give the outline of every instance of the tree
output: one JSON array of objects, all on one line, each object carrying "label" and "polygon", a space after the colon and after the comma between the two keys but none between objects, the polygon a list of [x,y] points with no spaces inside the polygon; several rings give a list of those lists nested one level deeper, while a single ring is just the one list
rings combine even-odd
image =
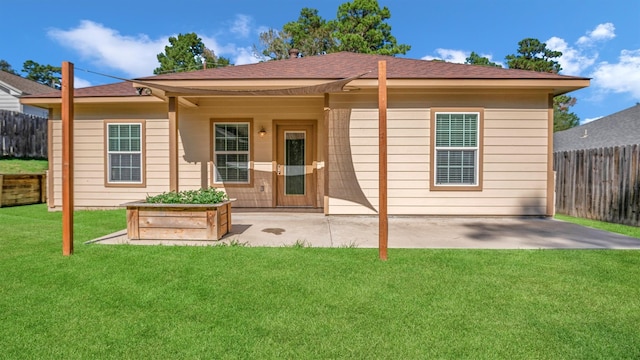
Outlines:
[{"label": "tree", "polygon": [[0,59],[0,70],[19,76],[19,75],[12,67],[8,62],[3,59]]},{"label": "tree", "polygon": [[278,60],[287,59],[289,55],[289,50],[291,47],[291,36],[285,32],[272,29],[270,29],[265,32],[260,33],[259,38],[261,46],[260,50],[255,44],[253,50],[255,56],[264,60]]},{"label": "tree", "polygon": [[271,29],[260,34],[261,49],[254,45],[254,54],[264,59],[277,60],[289,58],[289,49],[297,48],[303,56],[309,56],[342,51],[390,55],[405,54],[410,50],[410,46],[405,44],[398,44],[396,38],[391,35],[391,26],[385,22],[391,15],[387,7],[381,8],[376,0],[354,0],[339,6],[336,20],[327,21],[318,15],[318,10],[309,8],[303,8],[297,21],[286,23],[281,31]]},{"label": "tree", "polygon": [[50,65],[43,65],[31,60],[28,60],[23,63],[23,67],[22,72],[26,73],[25,79],[26,78],[48,86],[58,89],[61,87],[61,67],[58,67]]},{"label": "tree", "polygon": [[472,51],[470,55],[470,56],[465,59],[465,64],[479,65],[484,66],[502,67],[502,66],[496,63],[492,62],[486,57],[482,57],[478,54]]},{"label": "tree", "polygon": [[333,36],[337,41],[336,51],[346,51],[362,53],[372,53],[386,55],[406,54],[406,52],[410,50],[410,46],[405,44],[397,44],[396,38],[391,35],[391,26],[384,21],[391,17],[390,10],[386,7],[381,8],[376,0],[353,0],[353,2],[348,2],[339,6],[336,19],[331,22],[331,25],[334,30]]},{"label": "tree", "polygon": [[290,46],[297,49],[305,56],[309,56],[318,55],[330,52],[334,48],[336,44],[335,40],[332,35],[332,29],[329,23],[319,15],[317,9],[307,8],[303,8],[297,21],[286,23],[283,27],[283,32],[290,36]]},{"label": "tree", "polygon": [[517,51],[517,55],[514,54],[506,56],[508,68],[528,70],[543,72],[557,73],[561,70],[561,66],[555,59],[561,57],[563,52],[550,50],[546,47],[546,43],[541,42],[537,39],[531,38],[525,38],[518,43],[519,47]]},{"label": "tree", "polygon": [[202,58],[204,63],[202,68],[215,68],[229,66],[231,66],[230,59],[220,56],[216,56],[212,49],[205,48],[203,51]]},{"label": "tree", "polygon": [[160,66],[154,70],[154,74],[160,74],[170,72],[181,72],[199,70],[204,68],[203,59],[207,64],[207,68],[225,66],[229,65],[229,59],[218,57],[210,50],[206,48],[200,37],[195,33],[190,33],[186,34],[180,34],[176,37],[170,37],[169,40],[170,45],[165,46],[165,52],[157,55]]},{"label": "tree", "polygon": [[[561,72],[561,66],[555,59],[561,57],[563,52],[547,49],[546,44],[532,38],[525,38],[519,42],[518,55],[508,55],[506,58],[509,68],[555,73]],[[575,113],[569,112],[570,107],[574,106],[578,102],[576,98],[565,95],[555,96],[553,101],[554,111],[554,132],[568,129],[573,127],[579,125],[579,118]]]},{"label": "tree", "polygon": [[554,107],[554,132],[565,130],[579,125],[579,118],[574,112],[569,112],[569,108],[575,105],[578,99],[565,95],[560,95],[553,98]]}]

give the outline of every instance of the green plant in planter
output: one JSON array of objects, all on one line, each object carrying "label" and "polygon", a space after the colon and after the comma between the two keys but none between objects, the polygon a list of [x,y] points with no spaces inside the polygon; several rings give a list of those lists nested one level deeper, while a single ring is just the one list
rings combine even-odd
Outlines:
[{"label": "green plant in planter", "polygon": [[214,204],[223,202],[229,200],[227,194],[214,188],[207,188],[209,189],[188,190],[177,192],[167,192],[154,196],[146,196],[146,203],[176,204]]}]

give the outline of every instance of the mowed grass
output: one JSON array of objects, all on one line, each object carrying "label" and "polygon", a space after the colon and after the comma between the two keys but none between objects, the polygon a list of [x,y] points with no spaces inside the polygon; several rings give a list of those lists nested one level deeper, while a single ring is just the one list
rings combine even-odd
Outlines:
[{"label": "mowed grass", "polygon": [[86,245],[82,242],[126,227],[124,211],[77,212],[75,218],[75,254],[69,258],[61,255],[61,213],[48,213],[44,204],[0,209],[0,358],[38,358],[163,359],[174,358],[319,359],[334,358],[367,359],[466,358],[479,359],[636,359],[640,357],[640,251],[587,250],[389,250],[389,262],[378,261],[376,249],[341,248],[337,249],[309,248],[189,247]]},{"label": "mowed grass", "polygon": [[24,159],[4,159],[0,158],[0,174],[22,174],[41,173],[45,172],[48,168],[48,160]]}]

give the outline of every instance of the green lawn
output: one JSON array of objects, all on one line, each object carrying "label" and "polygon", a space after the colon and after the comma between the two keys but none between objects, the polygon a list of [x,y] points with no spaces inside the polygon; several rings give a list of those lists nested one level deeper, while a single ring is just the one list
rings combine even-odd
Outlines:
[{"label": "green lawn", "polygon": [[389,262],[377,261],[377,249],[340,248],[336,249],[310,248],[190,247],[83,245],[84,241],[125,227],[124,211],[76,212],[75,256],[61,256],[61,213],[48,213],[44,204],[0,209],[0,358],[104,359],[235,358],[279,359],[338,358],[361,359],[471,358],[480,359],[639,359],[640,355],[640,251],[599,250],[389,250]]},{"label": "green lawn", "polygon": [[18,174],[41,173],[45,172],[48,168],[48,160],[36,160],[14,159],[0,159],[0,174]]}]

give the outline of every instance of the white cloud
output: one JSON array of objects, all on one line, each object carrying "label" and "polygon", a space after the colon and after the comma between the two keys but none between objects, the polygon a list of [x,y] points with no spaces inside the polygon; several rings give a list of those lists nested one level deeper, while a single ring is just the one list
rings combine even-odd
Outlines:
[{"label": "white cloud", "polygon": [[[466,63],[466,58],[470,56],[471,52],[466,51],[462,50],[437,48],[435,52],[438,56],[432,56],[428,55],[421,58],[423,60],[443,60],[447,62],[456,63]],[[489,61],[494,62],[500,66],[504,67],[504,63],[494,61],[491,54],[478,54],[482,57],[486,57]]]},{"label": "white cloud", "polygon": [[630,93],[635,100],[640,100],[640,49],[635,50],[623,50],[621,51],[618,63],[601,62],[597,65],[595,71],[589,76],[593,77],[593,82],[595,86],[606,92],[621,93]]},{"label": "white cloud", "polygon": [[218,42],[216,38],[212,37],[204,36],[200,36],[204,44],[208,49],[212,50],[216,56],[223,56],[228,57],[231,53],[231,55],[235,54],[237,50],[235,44],[229,44],[223,45]]},{"label": "white cloud", "polygon": [[439,48],[434,51],[439,56],[431,56],[427,55],[422,58],[424,60],[443,60],[447,62],[458,63],[464,63],[469,55],[470,53],[460,50]]},{"label": "white cloud", "polygon": [[77,77],[74,76],[74,88],[80,88],[89,87],[93,85],[88,81],[84,79]]},{"label": "white cloud", "polygon": [[[49,30],[48,35],[60,44],[77,52],[82,58],[90,61],[99,67],[120,71],[130,77],[136,77],[152,75],[154,69],[159,66],[157,58],[157,54],[164,51],[164,47],[169,44],[168,40],[169,36],[161,36],[154,40],[144,33],[134,36],[121,34],[119,31],[89,20],[83,20],[77,27],[66,30],[56,29]],[[232,63],[238,65],[259,62],[253,55],[252,49],[248,47],[239,47],[232,43],[222,44],[214,37],[203,36],[199,34],[205,46],[211,49],[218,56],[223,56],[230,59]],[[251,18],[241,15],[237,15],[232,31],[243,36],[251,32]],[[77,79],[76,87],[91,86],[89,82],[81,79]]]},{"label": "white cloud", "polygon": [[119,70],[133,77],[144,76],[152,74],[154,68],[158,66],[156,55],[164,50],[164,46],[168,43],[168,37],[164,37],[154,40],[143,34],[132,36],[121,35],[117,30],[111,29],[101,24],[88,20],[83,20],[78,27],[68,30],[52,29],[47,34],[63,46],[76,50],[84,58],[104,67]]},{"label": "white cloud", "polygon": [[598,56],[598,53],[585,54],[582,49],[570,47],[565,40],[557,37],[553,37],[546,41],[547,46],[549,49],[562,52],[562,56],[558,60],[562,68],[562,73],[569,75],[579,75],[584,70],[594,64]]},{"label": "white cloud", "polygon": [[206,47],[212,50],[216,56],[222,56],[230,59],[232,64],[237,65],[256,63],[260,60],[253,55],[252,47],[239,47],[232,43],[221,45],[215,38],[203,36],[202,39]]},{"label": "white cloud", "polygon": [[562,52],[562,56],[558,60],[562,68],[561,73],[569,75],[579,75],[588,68],[594,65],[600,55],[595,48],[596,43],[609,40],[615,38],[615,26],[611,23],[598,24],[592,31],[587,31],[586,35],[581,37],[576,41],[574,46],[570,46],[564,39],[557,37],[552,37],[546,41],[547,46],[549,49]]},{"label": "white cloud", "polygon": [[233,63],[236,65],[240,65],[256,63],[260,61],[260,59],[255,56],[253,52],[252,48],[246,47],[248,48],[238,48]]},{"label": "white cloud", "polygon": [[248,15],[238,14],[232,24],[230,31],[232,33],[238,35],[242,37],[247,37],[250,35],[251,31],[252,18]]},{"label": "white cloud", "polygon": [[580,37],[576,43],[576,44],[581,45],[591,45],[593,42],[613,39],[615,36],[615,28],[614,24],[610,23],[598,24],[595,29],[587,33],[587,35]]},{"label": "white cloud", "polygon": [[587,118],[583,120],[582,120],[581,124],[585,124],[599,119],[603,117],[604,116],[596,116],[598,117],[591,118]]}]

